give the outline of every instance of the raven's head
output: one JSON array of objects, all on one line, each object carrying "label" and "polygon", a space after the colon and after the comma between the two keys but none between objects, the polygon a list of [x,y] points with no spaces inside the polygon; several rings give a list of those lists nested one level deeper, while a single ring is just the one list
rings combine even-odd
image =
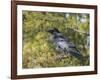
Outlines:
[{"label": "raven's head", "polygon": [[57,28],[53,28],[46,31],[50,33],[52,34],[59,33],[60,33],[58,29]]}]

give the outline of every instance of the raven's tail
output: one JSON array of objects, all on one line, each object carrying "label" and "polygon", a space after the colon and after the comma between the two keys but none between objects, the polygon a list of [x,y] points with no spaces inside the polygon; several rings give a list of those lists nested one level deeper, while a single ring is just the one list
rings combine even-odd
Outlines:
[{"label": "raven's tail", "polygon": [[80,60],[80,64],[83,65],[84,65],[84,58],[80,53],[72,51],[69,51],[70,54],[75,57],[79,60]]}]

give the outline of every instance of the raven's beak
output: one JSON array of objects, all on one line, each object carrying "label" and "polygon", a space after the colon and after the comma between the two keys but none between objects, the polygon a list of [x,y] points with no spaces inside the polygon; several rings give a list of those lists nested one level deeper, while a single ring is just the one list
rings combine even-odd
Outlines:
[{"label": "raven's beak", "polygon": [[54,30],[53,29],[49,29],[49,30],[46,31],[50,33],[53,34]]}]

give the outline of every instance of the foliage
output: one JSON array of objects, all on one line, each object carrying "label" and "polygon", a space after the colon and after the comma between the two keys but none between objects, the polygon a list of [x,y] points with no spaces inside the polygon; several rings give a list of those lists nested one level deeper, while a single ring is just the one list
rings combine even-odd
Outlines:
[{"label": "foliage", "polygon": [[[66,13],[42,12],[41,12],[23,11],[23,57],[22,55],[23,61],[22,59],[23,64],[23,68],[32,68],[49,67],[56,67],[73,66],[79,66],[81,65],[79,59],[78,61],[75,57],[68,55],[70,56],[65,55],[65,58],[60,59],[56,59],[56,58],[59,54],[55,49],[52,42],[51,43],[50,38],[49,40],[50,34],[46,31],[49,29],[54,27],[59,29],[65,37],[68,37],[70,41],[74,43],[79,51],[80,51],[83,56],[86,57],[84,61],[84,65],[83,66],[89,65],[89,48],[87,48],[87,35],[85,34],[74,31],[73,29],[78,29],[76,30],[85,31],[87,33],[89,33],[89,14],[75,13]],[[70,29],[71,27],[72,29]]]}]

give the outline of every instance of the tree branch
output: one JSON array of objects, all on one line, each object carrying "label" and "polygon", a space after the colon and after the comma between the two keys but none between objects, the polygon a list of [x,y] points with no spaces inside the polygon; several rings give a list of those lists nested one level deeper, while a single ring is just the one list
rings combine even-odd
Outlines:
[{"label": "tree branch", "polygon": [[72,30],[76,32],[77,32],[88,35],[90,34],[84,31],[81,31],[77,29],[72,29],[74,28],[67,27],[67,28]]}]

